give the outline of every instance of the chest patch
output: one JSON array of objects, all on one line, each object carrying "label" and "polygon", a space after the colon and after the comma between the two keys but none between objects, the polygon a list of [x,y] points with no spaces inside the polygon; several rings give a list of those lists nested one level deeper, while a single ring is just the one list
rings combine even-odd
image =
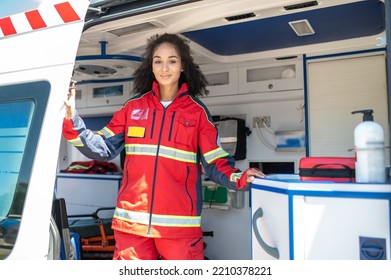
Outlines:
[{"label": "chest patch", "polygon": [[145,127],[130,126],[129,128],[128,126],[128,131],[127,136],[130,137],[143,138],[145,135]]},{"label": "chest patch", "polygon": [[142,109],[134,109],[132,110],[130,118],[133,120],[147,120],[148,118],[149,108],[146,108]]}]

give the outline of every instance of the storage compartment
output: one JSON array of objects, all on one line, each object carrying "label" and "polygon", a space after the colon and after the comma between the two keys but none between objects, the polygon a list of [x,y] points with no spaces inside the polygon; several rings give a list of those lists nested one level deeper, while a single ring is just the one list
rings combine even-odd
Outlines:
[{"label": "storage compartment", "polygon": [[298,61],[294,61],[265,65],[255,65],[239,67],[239,92],[242,93],[269,92],[303,89],[303,68],[302,63],[299,59]]},{"label": "storage compartment", "polygon": [[228,192],[226,187],[221,186],[217,186],[213,188],[207,186],[203,186],[203,202],[211,205],[216,203],[221,204],[227,203],[228,199]]},{"label": "storage compartment", "polygon": [[202,189],[203,203],[203,208],[210,208],[224,210],[229,210],[231,205],[231,201],[230,201],[227,188],[223,186],[220,186],[212,181],[208,180],[204,180],[203,183]]},{"label": "storage compartment", "polygon": [[117,199],[118,192],[122,179],[122,175],[87,174],[58,173],[57,180],[56,191],[57,197],[65,199],[68,215],[90,215],[100,208],[104,207],[113,208],[100,212],[100,218],[112,218]]},{"label": "storage compartment", "polygon": [[221,68],[213,69],[203,68],[203,72],[208,82],[207,88],[209,91],[209,96],[213,97],[216,96],[230,95],[238,93],[238,85],[237,68],[225,68]]},{"label": "storage compartment", "polygon": [[236,191],[228,190],[226,186],[221,186],[208,179],[203,181],[202,193],[203,197],[203,208],[215,209],[224,210],[229,210],[232,208],[240,209],[244,207],[244,191]]},{"label": "storage compartment", "polygon": [[126,82],[124,83],[97,84],[87,85],[87,107],[105,106],[118,105],[123,105],[130,97],[131,82]]}]

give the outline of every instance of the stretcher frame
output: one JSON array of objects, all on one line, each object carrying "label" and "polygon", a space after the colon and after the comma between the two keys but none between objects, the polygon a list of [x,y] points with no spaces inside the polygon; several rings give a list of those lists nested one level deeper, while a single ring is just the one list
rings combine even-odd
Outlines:
[{"label": "stretcher frame", "polygon": [[[114,234],[105,227],[105,223],[107,224],[109,220],[111,225],[111,219],[104,219],[98,216],[99,211],[108,210],[113,210],[115,207],[103,207],[98,209],[91,214],[69,215],[68,214],[69,226],[71,232],[75,232],[79,234],[80,238],[81,253],[94,252],[107,252],[112,253],[114,252],[115,244]],[[77,222],[83,222],[85,228],[90,229],[96,225],[99,230],[99,235],[84,234],[82,226],[78,226]],[[93,218],[91,219],[73,219],[75,218]]]}]

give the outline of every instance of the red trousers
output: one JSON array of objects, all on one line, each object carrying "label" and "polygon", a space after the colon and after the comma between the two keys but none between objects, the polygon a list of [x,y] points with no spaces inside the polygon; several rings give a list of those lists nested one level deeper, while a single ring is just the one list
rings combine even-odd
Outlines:
[{"label": "red trousers", "polygon": [[166,260],[204,260],[204,254],[203,237],[196,238],[182,239],[151,238],[130,234],[118,231],[114,231],[114,234],[116,242],[113,258],[115,260],[155,260],[159,259]]}]

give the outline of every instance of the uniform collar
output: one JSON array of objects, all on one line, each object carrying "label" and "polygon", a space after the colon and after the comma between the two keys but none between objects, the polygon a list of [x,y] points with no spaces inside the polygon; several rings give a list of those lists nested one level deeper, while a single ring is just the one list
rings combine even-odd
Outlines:
[{"label": "uniform collar", "polygon": [[[179,98],[188,94],[188,87],[187,83],[183,83],[179,89],[176,95],[175,99],[178,98]],[[152,91],[153,95],[157,97],[160,101],[160,94],[158,82],[155,80],[152,85]]]}]

